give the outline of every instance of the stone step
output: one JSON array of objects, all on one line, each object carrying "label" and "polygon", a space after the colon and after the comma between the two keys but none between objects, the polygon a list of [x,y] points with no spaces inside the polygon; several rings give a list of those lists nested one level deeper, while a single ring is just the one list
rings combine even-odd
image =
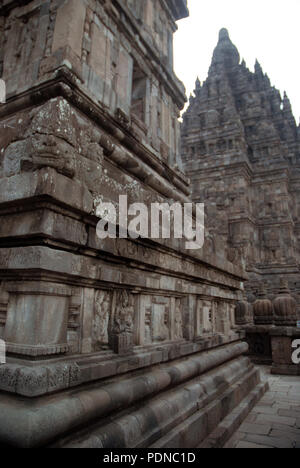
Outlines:
[{"label": "stone step", "polygon": [[250,393],[247,397],[242,400],[242,401],[218,426],[200,445],[199,448],[223,448],[224,446],[241,425],[255,406],[260,400],[269,388],[269,384],[266,382],[260,384],[254,389]]},{"label": "stone step", "polygon": [[[137,405],[132,406],[122,413],[118,413],[105,420],[100,420],[93,425],[85,428],[56,443],[54,447],[83,447],[114,448],[121,447],[126,448],[156,446],[154,447],[166,446],[163,440],[170,440],[170,434],[177,434],[178,427],[195,416],[209,409],[210,417],[205,421],[203,437],[196,441],[196,445],[215,428],[219,421],[239,403],[241,399],[259,383],[260,379],[259,372],[246,357],[240,357],[228,361],[193,379],[187,381],[148,399]],[[175,436],[172,447],[188,447],[183,439],[178,441]]]},{"label": "stone step", "polygon": [[[239,378],[240,374],[254,367],[249,358],[242,356],[247,350],[247,343],[237,342],[169,362],[165,364],[149,367],[147,372],[129,373],[122,379],[103,380],[91,385],[82,385],[71,390],[41,397],[36,400],[32,398],[20,399],[17,406],[14,395],[1,395],[0,404],[0,412],[3,424],[0,424],[0,441],[9,446],[26,447],[45,446],[64,439],[74,440],[74,434],[90,430],[101,433],[98,438],[105,438],[104,445],[117,444],[121,447],[138,445],[147,446],[149,437],[152,443],[164,434],[160,432],[162,428],[167,432],[179,423],[199,409],[199,402],[204,405],[210,402]],[[128,439],[127,420],[131,413],[135,413],[138,420],[135,439]],[[110,440],[107,439],[107,429],[110,434]],[[88,441],[88,436],[84,434],[83,439]],[[133,418],[131,427],[137,420]],[[30,426],[32,431],[26,430]],[[165,405],[165,397],[168,401]]]},{"label": "stone step", "polygon": [[235,409],[248,394],[259,385],[260,379],[259,371],[255,368],[245,373],[240,379],[221,395],[175,428],[168,434],[155,443],[151,448],[195,448],[219,426],[217,425],[235,410]]}]

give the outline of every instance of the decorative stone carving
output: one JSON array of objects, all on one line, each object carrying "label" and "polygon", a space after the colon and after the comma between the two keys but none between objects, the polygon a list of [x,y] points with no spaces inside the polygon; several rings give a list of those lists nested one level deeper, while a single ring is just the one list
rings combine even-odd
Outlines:
[{"label": "decorative stone carving", "polygon": [[103,149],[99,143],[101,134],[98,129],[78,112],[72,109],[70,104],[62,96],[53,99],[42,105],[21,119],[23,123],[18,125],[15,130],[16,134],[12,141],[4,141],[4,148],[2,173],[6,178],[25,172],[32,172],[45,167],[52,167],[58,172],[71,179],[75,177],[85,183],[90,191],[98,193],[101,182],[103,161]]},{"label": "decorative stone carving", "polygon": [[9,297],[7,293],[4,289],[4,287],[2,290],[2,286],[0,283],[0,339],[4,339],[4,330],[6,322]]},{"label": "decorative stone carving", "polygon": [[82,291],[75,288],[72,291],[72,295],[70,299],[69,316],[68,323],[67,340],[69,349],[69,353],[75,353],[79,352],[80,348],[81,332],[81,318],[82,296]]},{"label": "decorative stone carving", "polygon": [[144,339],[144,343],[147,344],[151,344],[153,340],[152,333],[152,308],[151,306],[146,308],[145,319]]},{"label": "decorative stone carving", "polygon": [[32,70],[30,66],[36,57],[36,53],[37,43],[39,48],[43,48],[43,39],[39,33],[39,15],[32,11],[31,13],[17,18],[15,22],[8,27],[2,32],[5,39],[5,46],[6,58],[3,71],[3,76],[9,84],[9,92],[11,92],[18,82],[16,78],[21,72],[25,74],[26,78],[32,81],[30,70]]},{"label": "decorative stone carving", "polygon": [[198,299],[197,303],[196,320],[196,335],[199,337],[205,334],[213,332],[215,318],[213,313],[215,304],[210,300]]},{"label": "decorative stone carving", "polygon": [[152,334],[154,342],[161,342],[166,341],[169,337],[169,330],[167,325],[168,323],[168,317],[166,311],[166,306],[159,304],[154,304],[152,308]]},{"label": "decorative stone carving", "polygon": [[183,321],[181,304],[181,300],[177,298],[175,308],[174,327],[174,337],[176,340],[180,340],[183,339]]},{"label": "decorative stone carving", "polygon": [[255,324],[260,325],[269,325],[273,324],[274,318],[273,311],[273,307],[272,303],[267,297],[266,287],[264,283],[261,283],[260,288],[259,295],[259,299],[254,302],[253,306],[254,320]]},{"label": "decorative stone carving", "polygon": [[130,119],[122,110],[123,109],[117,108],[115,115],[116,115],[116,118],[121,125],[123,127],[128,130],[129,129],[131,124]]},{"label": "decorative stone carving", "polygon": [[133,333],[135,309],[134,304],[134,296],[126,290],[117,291],[116,306],[112,331],[112,345],[114,352],[120,354],[124,354],[132,351],[133,345]]},{"label": "decorative stone carving", "polygon": [[75,175],[76,167],[75,155],[76,151],[76,126],[72,125],[75,121],[69,103],[62,98],[58,98],[50,101],[41,107],[39,111],[34,117],[28,132],[29,138],[27,148],[28,161],[23,164],[25,170],[34,169],[47,166],[52,167],[66,176],[71,178]]},{"label": "decorative stone carving", "polygon": [[274,319],[275,325],[280,326],[296,326],[297,318],[297,305],[295,299],[290,295],[290,291],[288,286],[288,282],[282,278],[280,282],[279,296],[275,299],[273,303],[274,309]]},{"label": "decorative stone carving", "polygon": [[0,389],[4,391],[12,392],[16,392],[17,388],[17,384],[20,371],[20,367],[13,365],[0,365]]},{"label": "decorative stone carving", "polygon": [[95,295],[95,308],[92,334],[93,332],[92,342],[93,340],[93,346],[95,350],[103,349],[103,346],[107,346],[109,342],[109,324],[111,312],[111,293],[107,291],[97,291]]},{"label": "decorative stone carving", "polygon": [[68,352],[69,348],[67,343],[63,344],[53,345],[48,344],[42,345],[29,345],[14,343],[7,341],[7,345],[6,348],[8,353],[19,355],[24,355],[34,357],[42,356],[46,355],[50,356],[53,355],[64,354]]},{"label": "decorative stone carving", "polygon": [[79,367],[76,363],[71,363],[66,362],[59,364],[53,364],[41,365],[34,367],[27,367],[19,365],[0,365],[0,390],[7,391],[29,397],[38,396],[46,393],[50,393],[75,386],[80,383],[81,375]]},{"label": "decorative stone carving", "polygon": [[36,134],[29,140],[29,144],[27,149],[29,158],[29,161],[24,162],[20,170],[36,169],[44,167],[52,167],[62,174],[72,178],[75,173],[75,169],[74,148],[67,142],[53,135],[40,135]]},{"label": "decorative stone carving", "polygon": [[231,323],[231,319],[229,309],[229,304],[226,302],[217,301],[216,322],[216,331],[226,336],[228,336],[230,332],[232,324]]},{"label": "decorative stone carving", "polygon": [[[142,306],[141,319],[143,322],[142,331],[143,335],[141,342],[147,345],[158,343],[162,343],[170,339],[175,340],[179,340],[183,338],[182,320],[181,300],[172,299],[161,296],[152,296],[142,296]],[[170,311],[172,309],[172,316],[171,318]]]}]

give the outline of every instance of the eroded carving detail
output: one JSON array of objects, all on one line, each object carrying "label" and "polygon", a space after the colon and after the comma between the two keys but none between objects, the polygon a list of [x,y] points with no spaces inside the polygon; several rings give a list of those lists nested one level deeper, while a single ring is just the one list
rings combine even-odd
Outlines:
[{"label": "eroded carving detail", "polygon": [[174,322],[175,322],[174,329],[174,337],[176,340],[180,340],[183,339],[183,325],[182,310],[181,301],[182,300],[178,299],[176,301],[175,311],[175,315]]},{"label": "eroded carving detail", "polygon": [[54,365],[31,367],[24,367],[17,365],[8,364],[0,366],[0,390],[7,391],[15,393],[16,392],[22,395],[30,397],[52,392],[62,389],[71,387],[79,384],[81,376],[80,369],[76,363],[64,363]]},{"label": "eroded carving detail", "polygon": [[112,343],[113,349],[116,353],[120,354],[127,353],[131,351],[133,347],[133,338],[134,316],[135,312],[134,301],[134,295],[125,290],[117,291],[116,306],[112,330]]},{"label": "eroded carving detail", "polygon": [[111,293],[107,291],[97,291],[95,295],[95,311],[93,323],[93,331],[92,329],[93,337],[93,345],[95,350],[101,349],[104,345],[108,345],[109,341],[109,323],[111,312]]},{"label": "eroded carving detail", "polygon": [[162,342],[167,340],[170,338],[169,323],[169,309],[163,304],[153,304],[152,309],[152,337],[154,342]]}]

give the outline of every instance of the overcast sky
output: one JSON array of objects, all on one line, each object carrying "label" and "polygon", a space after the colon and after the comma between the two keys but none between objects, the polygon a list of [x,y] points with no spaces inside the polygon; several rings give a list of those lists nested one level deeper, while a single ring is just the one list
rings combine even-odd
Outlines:
[{"label": "overcast sky", "polygon": [[299,42],[300,30],[300,0],[187,0],[191,17],[179,21],[174,43],[175,51],[175,70],[177,75],[185,84],[188,96],[194,88],[195,80],[198,74],[201,82],[206,79],[213,52],[218,40],[218,32],[223,27],[228,28],[232,42],[236,45],[250,70],[254,69],[255,58],[258,59],[264,71],[268,74],[272,84],[282,92],[286,90],[291,101],[295,117],[298,124],[300,115],[300,46]]}]

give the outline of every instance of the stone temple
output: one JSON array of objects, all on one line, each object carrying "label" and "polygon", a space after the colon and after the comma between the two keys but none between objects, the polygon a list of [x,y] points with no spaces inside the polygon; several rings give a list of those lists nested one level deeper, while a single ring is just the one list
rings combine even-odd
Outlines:
[{"label": "stone temple", "polygon": [[245,328],[247,341],[250,347],[250,353],[257,362],[271,364],[274,373],[300,374],[300,368],[291,364],[291,345],[300,334],[295,327],[300,310],[300,255],[299,246],[300,224],[300,126],[297,127],[287,95],[282,99],[278,90],[271,86],[270,80],[256,61],[254,73],[250,72],[230,39],[227,29],[221,29],[207,79],[202,85],[197,78],[194,96],[190,97],[189,106],[183,117],[182,132],[182,154],[185,172],[191,178],[193,202],[206,202],[206,224],[212,234],[221,239],[225,257],[235,264],[241,260],[247,272],[248,280],[245,284],[244,300],[237,307],[237,322]]},{"label": "stone temple", "polygon": [[[127,238],[121,225],[111,222],[124,236],[100,238],[96,231],[100,220],[98,209],[105,201],[118,209],[119,195],[127,196],[129,203],[191,203],[191,186],[182,169],[179,114],[186,102],[184,87],[173,72],[173,36],[179,20],[188,16],[187,0],[0,0],[0,77],[6,88],[6,101],[0,105],[0,341],[6,350],[6,363],[0,363],[0,447],[191,448],[201,446],[222,447],[268,388],[247,354],[245,323],[251,322],[249,304],[245,301],[243,284],[248,278],[238,258],[248,246],[253,271],[249,271],[252,281],[257,281],[262,270],[268,276],[282,268],[291,278],[298,273],[293,234],[297,233],[297,199],[297,130],[286,98],[284,105],[259,68],[254,78],[239,61],[238,53],[223,30],[212,67],[212,81],[202,89],[198,82],[195,99],[186,117],[183,131],[184,161],[194,189],[199,176],[199,190],[210,190],[209,200],[216,196],[214,220],[221,224],[219,213],[226,215],[221,228],[210,226],[202,249],[187,251],[184,239]],[[294,312],[294,300],[283,287],[283,298],[279,298],[274,307]],[[273,307],[270,299],[262,299],[256,306],[257,317],[265,318]],[[214,177],[219,170],[219,184],[210,182],[210,188],[201,188],[201,178]],[[254,203],[263,181],[267,188],[260,209]],[[291,242],[285,257],[274,248],[275,243]],[[260,263],[258,257],[260,235],[266,246]],[[194,130],[188,122],[188,114],[197,114]],[[203,114],[195,111],[201,99],[206,103]],[[276,219],[272,202],[274,192],[279,206]],[[239,103],[231,87],[243,89]],[[259,114],[263,135],[255,128]],[[272,172],[268,171],[268,151],[272,157]],[[225,160],[218,168],[213,165],[217,158]],[[226,251],[229,228],[232,245]],[[293,219],[286,211],[292,203]],[[199,125],[204,127],[199,140]],[[256,211],[247,211],[251,204]]]},{"label": "stone temple", "polygon": [[252,302],[259,294],[263,282],[269,298],[274,299],[280,288],[280,279],[284,277],[298,305],[298,311],[300,306],[300,252],[299,248],[300,232],[300,126],[297,127],[287,95],[282,98],[278,90],[271,86],[270,80],[257,61],[254,73],[249,70],[231,41],[227,29],[221,29],[219,41],[214,52],[207,80],[203,84],[197,79],[194,94],[190,99],[190,104],[183,118],[182,135],[182,155],[186,174],[191,178],[193,201],[205,201],[207,209],[207,224],[212,232],[221,236],[228,261],[235,263],[242,257],[250,280],[246,284],[248,299]]}]

